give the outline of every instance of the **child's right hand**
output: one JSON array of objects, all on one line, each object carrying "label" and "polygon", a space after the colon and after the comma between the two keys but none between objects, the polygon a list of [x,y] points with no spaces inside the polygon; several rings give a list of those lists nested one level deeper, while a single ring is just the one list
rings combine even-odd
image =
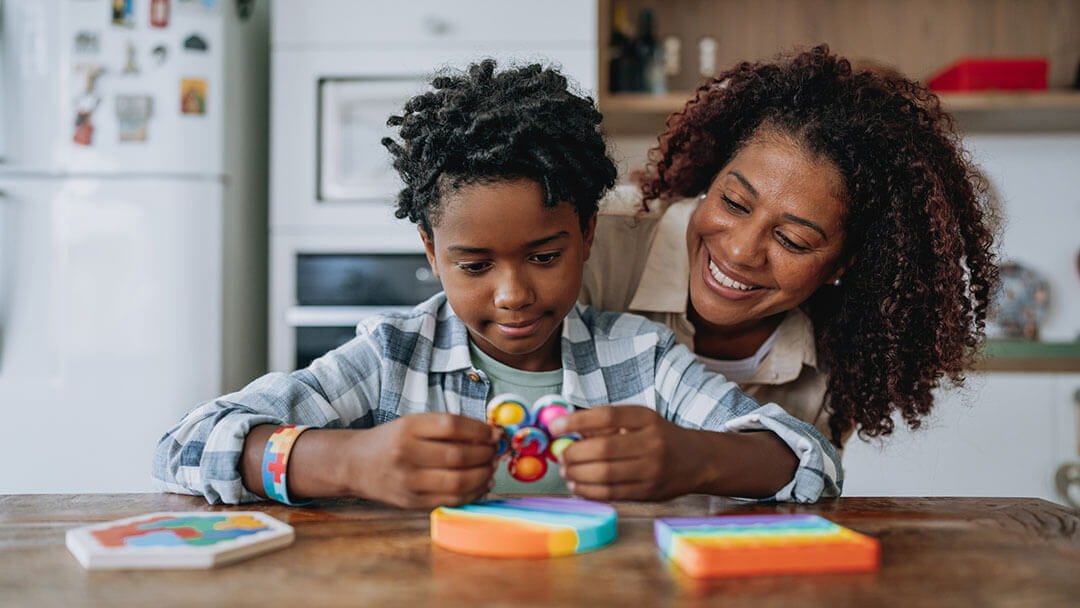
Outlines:
[{"label": "child's right hand", "polygon": [[404,416],[360,433],[355,433],[346,444],[346,473],[351,494],[408,509],[427,509],[443,505],[462,505],[478,499],[494,485],[495,453],[500,431],[483,422],[458,415],[443,413],[418,413]]}]

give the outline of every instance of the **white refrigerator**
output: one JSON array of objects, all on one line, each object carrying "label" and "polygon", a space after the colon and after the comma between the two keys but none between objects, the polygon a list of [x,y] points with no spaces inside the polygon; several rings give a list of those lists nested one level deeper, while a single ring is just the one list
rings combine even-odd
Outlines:
[{"label": "white refrigerator", "polygon": [[6,431],[0,445],[0,493],[141,491],[153,489],[148,476],[153,448],[161,434],[197,402],[237,388],[265,369],[268,9],[233,0],[0,0],[0,363],[0,419]]}]

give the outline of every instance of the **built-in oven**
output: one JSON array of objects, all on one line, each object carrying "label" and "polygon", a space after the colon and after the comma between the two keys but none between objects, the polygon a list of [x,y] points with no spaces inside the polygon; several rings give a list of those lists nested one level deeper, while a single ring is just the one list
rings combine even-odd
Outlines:
[{"label": "built-in oven", "polygon": [[415,244],[409,246],[402,242],[381,242],[358,235],[328,236],[301,236],[284,239],[276,244],[271,256],[292,268],[273,284],[271,296],[271,368],[278,371],[289,371],[307,366],[311,361],[354,337],[357,323],[365,317],[383,312],[407,310],[441,290],[440,281],[433,275],[415,230],[411,236]]},{"label": "built-in oven", "polygon": [[408,311],[413,304],[428,298],[440,290],[440,282],[434,277],[424,254],[350,253],[302,253],[296,256],[296,304],[286,312],[286,323],[293,329],[295,340],[295,367],[301,369],[326,352],[352,339],[358,321],[371,315],[391,311]]}]

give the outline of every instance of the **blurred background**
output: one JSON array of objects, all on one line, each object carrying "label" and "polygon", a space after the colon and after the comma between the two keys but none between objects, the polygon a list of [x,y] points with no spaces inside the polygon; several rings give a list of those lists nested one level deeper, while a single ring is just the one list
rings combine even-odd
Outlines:
[{"label": "blurred background", "polygon": [[1080,0],[812,0],[549,0],[545,2],[481,0],[0,0],[0,418],[9,429],[0,445],[0,493],[149,491],[149,459],[158,436],[195,403],[241,387],[266,370],[291,371],[350,338],[357,320],[373,312],[410,306],[438,290],[412,225],[393,218],[391,201],[399,186],[379,139],[388,132],[384,122],[438,70],[492,55],[505,65],[538,62],[558,66],[598,103],[621,178],[642,165],[668,115],[680,109],[699,82],[733,65],[824,42],[857,65],[898,72],[930,84],[957,118],[966,148],[987,175],[1003,218],[999,246],[1005,282],[984,360],[962,390],[941,390],[934,415],[914,434],[901,429],[884,441],[851,439],[845,450],[846,495],[1030,495],[1080,507]]}]

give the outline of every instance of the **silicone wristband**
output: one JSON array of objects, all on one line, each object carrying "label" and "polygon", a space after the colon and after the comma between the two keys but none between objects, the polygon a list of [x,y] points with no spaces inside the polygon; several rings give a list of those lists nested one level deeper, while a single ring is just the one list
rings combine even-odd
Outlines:
[{"label": "silicone wristband", "polygon": [[294,443],[301,433],[311,427],[300,425],[291,425],[278,428],[268,439],[264,452],[261,471],[264,491],[269,498],[288,505],[297,506],[308,504],[310,500],[300,503],[292,502],[289,498],[287,490],[287,468],[290,453]]}]

